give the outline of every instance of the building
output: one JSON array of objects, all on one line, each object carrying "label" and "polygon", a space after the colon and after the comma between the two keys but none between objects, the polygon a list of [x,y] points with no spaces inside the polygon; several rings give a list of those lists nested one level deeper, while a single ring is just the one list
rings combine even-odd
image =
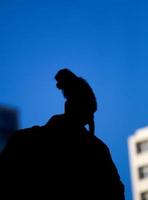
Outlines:
[{"label": "building", "polygon": [[7,142],[10,137],[14,131],[18,129],[18,114],[17,110],[9,107],[4,106],[0,106],[0,152],[3,149]]},{"label": "building", "polygon": [[132,186],[133,196],[133,200],[148,200],[148,127],[143,127],[145,128],[139,129],[137,130],[134,135],[129,137],[128,140],[129,157],[131,174]]}]

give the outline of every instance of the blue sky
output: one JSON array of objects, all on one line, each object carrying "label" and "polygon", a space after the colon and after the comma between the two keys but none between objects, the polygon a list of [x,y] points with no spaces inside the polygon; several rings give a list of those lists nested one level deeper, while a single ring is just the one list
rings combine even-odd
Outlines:
[{"label": "blue sky", "polygon": [[55,73],[62,67],[68,67],[79,75],[87,79],[93,88],[96,94],[99,107],[98,111],[95,116],[96,128],[96,135],[104,141],[110,149],[114,161],[126,188],[126,200],[131,200],[131,191],[127,147],[127,137],[132,134],[136,129],[147,125],[148,107],[148,66],[147,68],[148,60],[147,56],[148,48],[148,28],[147,24],[148,18],[148,5],[147,1],[120,0],[105,0],[103,1],[95,0],[21,0],[6,0],[0,2],[0,103],[13,106],[18,108],[20,113],[20,127],[29,127],[35,125],[43,125],[54,114],[63,112],[63,108],[64,100],[61,93],[56,88],[54,78]]}]

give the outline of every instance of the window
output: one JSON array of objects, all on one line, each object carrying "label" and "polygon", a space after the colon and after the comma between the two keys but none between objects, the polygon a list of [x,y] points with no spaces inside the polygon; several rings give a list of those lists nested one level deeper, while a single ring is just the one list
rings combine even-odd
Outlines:
[{"label": "window", "polygon": [[139,168],[139,178],[142,179],[147,177],[148,179],[148,165],[146,165]]},{"label": "window", "polygon": [[148,140],[147,140],[137,143],[137,152],[140,153],[146,151],[148,151]]},{"label": "window", "polygon": [[148,191],[146,192],[141,193],[141,200],[148,200]]}]

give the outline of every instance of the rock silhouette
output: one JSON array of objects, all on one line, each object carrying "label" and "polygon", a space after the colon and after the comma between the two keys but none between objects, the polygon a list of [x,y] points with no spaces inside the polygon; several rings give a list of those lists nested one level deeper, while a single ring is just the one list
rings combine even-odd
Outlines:
[{"label": "rock silhouette", "polygon": [[[60,87],[63,91],[67,101],[65,104],[66,109],[64,114],[54,116],[43,126],[35,126],[30,128],[19,130],[12,136],[1,155],[1,180],[6,183],[3,185],[8,194],[12,189],[11,197],[16,197],[18,191],[22,193],[19,199],[31,197],[34,199],[39,197],[41,194],[41,198],[54,199],[88,199],[92,200],[96,199],[101,200],[124,200],[124,186],[120,179],[117,169],[112,159],[108,147],[98,138],[94,134],[94,124],[93,115],[97,108],[95,97],[87,82],[74,75],[75,81],[67,86],[67,82],[57,78],[58,84],[63,84]],[[85,129],[86,124],[90,125],[89,130]]]},{"label": "rock silhouette", "polygon": [[[3,167],[5,164],[5,175],[7,182],[11,187],[14,186],[14,181],[15,179],[16,188],[27,180],[27,187],[21,187],[21,191],[27,195],[30,187],[36,198],[40,193],[45,194],[47,198],[56,199],[59,194],[61,199],[84,199],[119,200],[124,200],[124,187],[120,179],[117,169],[112,160],[108,147],[99,139],[95,136],[92,138],[87,130],[83,127],[77,126],[64,115],[56,115],[58,116],[53,116],[45,126],[34,126],[34,127],[17,131],[13,136],[4,150],[1,156]],[[35,186],[35,191],[33,190],[33,186]]]}]

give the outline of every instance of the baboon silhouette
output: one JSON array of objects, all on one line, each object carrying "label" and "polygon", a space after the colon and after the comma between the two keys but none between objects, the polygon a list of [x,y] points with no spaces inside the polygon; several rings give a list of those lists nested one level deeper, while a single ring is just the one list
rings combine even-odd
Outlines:
[{"label": "baboon silhouette", "polygon": [[97,104],[95,95],[92,89],[85,79],[82,78],[77,76],[67,68],[66,68],[59,70],[55,76],[57,83],[56,85],[58,89],[61,89],[65,98],[66,98],[65,107],[65,114],[72,118],[74,120],[81,125],[89,125],[89,131],[92,136],[94,136],[94,131],[95,127],[94,122],[94,112],[96,112],[97,108]]}]

